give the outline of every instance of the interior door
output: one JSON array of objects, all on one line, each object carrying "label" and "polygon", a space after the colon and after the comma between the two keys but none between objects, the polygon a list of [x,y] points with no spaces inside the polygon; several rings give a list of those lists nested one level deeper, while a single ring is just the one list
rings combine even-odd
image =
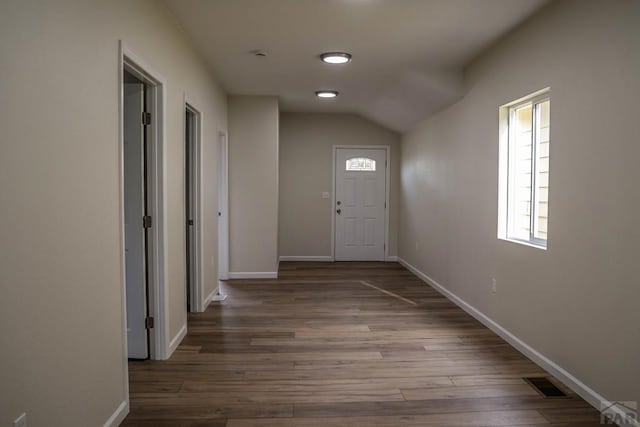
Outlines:
[{"label": "interior door", "polygon": [[191,292],[193,285],[195,274],[195,248],[194,205],[194,126],[195,114],[187,109],[185,115],[185,169],[186,223],[186,291],[187,311],[192,312],[192,297]]},{"label": "interior door", "polygon": [[146,252],[145,229],[143,223],[146,202],[145,197],[145,133],[142,117],[144,109],[144,84],[125,71],[124,96],[124,120],[123,124],[124,138],[124,159],[125,247],[126,289],[127,313],[127,335],[128,357],[136,359],[145,359],[149,357],[148,347],[148,332],[145,322],[147,315]]},{"label": "interior door", "polygon": [[226,133],[219,133],[218,158],[218,264],[219,280],[228,280],[229,258],[229,238],[228,205],[228,150],[227,137]]},{"label": "interior door", "polygon": [[335,181],[335,204],[334,208],[335,222],[335,259],[341,261],[385,261],[385,239],[386,165],[386,149],[374,149],[340,148],[336,150]]}]

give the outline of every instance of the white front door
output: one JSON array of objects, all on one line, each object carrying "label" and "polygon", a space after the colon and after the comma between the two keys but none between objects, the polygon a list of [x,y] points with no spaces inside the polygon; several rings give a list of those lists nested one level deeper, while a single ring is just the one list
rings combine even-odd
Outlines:
[{"label": "white front door", "polygon": [[377,149],[336,148],[335,179],[335,204],[334,208],[335,222],[335,259],[339,261],[385,261],[385,253],[386,167],[386,156],[387,152],[385,148]]}]

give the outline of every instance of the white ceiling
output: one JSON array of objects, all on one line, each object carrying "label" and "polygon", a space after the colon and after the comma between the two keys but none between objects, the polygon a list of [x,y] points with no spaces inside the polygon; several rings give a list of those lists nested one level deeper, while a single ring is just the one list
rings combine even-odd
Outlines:
[{"label": "white ceiling", "polygon": [[[460,98],[463,94],[462,68],[480,52],[545,4],[548,0],[165,0],[206,59],[223,88],[230,94],[279,96],[281,111],[312,112],[354,112],[397,131],[407,130],[418,121]],[[353,54],[353,61],[346,65],[327,65],[318,60],[318,54],[327,51],[344,51]],[[313,93],[319,89],[332,89],[340,91],[340,96],[332,100],[318,100]],[[256,57],[250,52],[257,49],[267,51],[268,57]]]}]

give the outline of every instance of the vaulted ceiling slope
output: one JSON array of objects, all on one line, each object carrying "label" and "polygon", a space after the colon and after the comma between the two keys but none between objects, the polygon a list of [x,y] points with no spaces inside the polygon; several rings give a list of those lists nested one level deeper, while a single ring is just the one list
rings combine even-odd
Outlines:
[{"label": "vaulted ceiling slope", "polygon": [[[281,110],[293,112],[354,112],[396,131],[406,131],[417,122],[459,99],[464,93],[461,69],[481,51],[544,5],[547,0],[165,0],[206,60],[224,89],[230,94],[245,95],[274,95],[279,97]],[[353,54],[353,61],[346,65],[326,65],[317,56],[326,51],[344,51]],[[340,97],[332,100],[318,100],[313,93],[320,89],[334,89],[340,91]],[[254,56],[253,50],[264,50],[268,56]]]}]

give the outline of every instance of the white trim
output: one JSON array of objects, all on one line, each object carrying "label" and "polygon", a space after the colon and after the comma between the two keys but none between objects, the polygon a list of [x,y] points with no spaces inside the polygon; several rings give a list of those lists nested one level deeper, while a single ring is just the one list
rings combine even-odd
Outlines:
[{"label": "white trim", "polygon": [[509,201],[512,197],[514,189],[510,185],[510,171],[513,165],[514,159],[510,152],[510,147],[514,138],[512,123],[516,109],[528,104],[532,106],[534,117],[532,124],[532,167],[537,164],[535,152],[537,138],[536,134],[535,117],[536,105],[544,101],[550,101],[550,86],[508,103],[500,106],[498,112],[499,120],[498,155],[498,208],[497,235],[498,239],[547,251],[548,243],[547,239],[535,238],[534,233],[535,229],[534,222],[538,220],[535,211],[536,172],[531,174],[531,208],[529,237],[525,239],[510,236],[510,219],[513,212],[509,212]]},{"label": "white trim", "polygon": [[333,258],[330,256],[280,256],[278,261],[288,261],[301,262],[305,261],[312,262],[333,262]]},{"label": "white trim", "polygon": [[229,274],[229,178],[229,165],[228,156],[229,150],[228,135],[226,131],[218,131],[218,143],[217,150],[218,162],[217,167],[218,171],[217,176],[218,184],[217,186],[218,198],[217,202],[218,206],[218,222],[217,226],[218,236],[218,257],[217,262],[218,276],[218,280],[226,280],[230,278]]},{"label": "white trim", "polygon": [[385,259],[386,262],[398,262],[399,258],[396,256],[387,256]]},{"label": "white trim", "polygon": [[336,173],[335,167],[336,163],[336,159],[337,151],[336,146],[332,146],[332,173],[331,180],[332,178],[331,189],[331,203],[329,211],[331,219],[331,248],[330,246],[331,255],[330,256],[332,261],[335,261],[335,238],[336,220],[335,216],[336,204],[336,194],[335,196],[336,181],[335,177]]},{"label": "white trim", "polygon": [[385,261],[388,257],[390,248],[389,241],[390,217],[390,191],[391,185],[390,181],[391,159],[391,149],[390,145],[333,145],[332,150],[332,182],[331,225],[331,259],[335,262],[335,238],[336,228],[334,211],[336,206],[336,158],[338,149],[383,149],[386,151],[385,200],[386,207],[385,210],[385,236],[384,241],[385,249],[384,253]]},{"label": "white trim", "polygon": [[514,243],[526,246],[533,248],[542,250],[546,251],[548,247],[540,245],[539,245],[532,241],[522,240],[513,238],[501,237],[499,235],[498,239],[507,242]]},{"label": "white trim", "polygon": [[218,285],[206,298],[205,298],[202,304],[203,304],[203,310],[201,311],[205,311],[210,303],[212,301],[213,301],[217,294],[220,288]]},{"label": "white trim", "polygon": [[228,279],[273,279],[278,277],[278,272],[228,272]]},{"label": "white trim", "polygon": [[[399,258],[399,263],[458,306],[488,328],[494,332],[535,363],[552,374],[599,411],[602,404],[609,401],[557,364],[529,345],[483,313],[418,269],[401,258]],[[616,408],[615,411],[621,415],[625,415],[620,409]],[[637,421],[630,426],[638,427],[640,425]]]},{"label": "white trim", "polygon": [[[164,142],[165,128],[164,112],[166,111],[166,80],[128,47],[121,39],[119,45],[119,173],[121,236],[122,280],[124,295],[124,309],[126,312],[126,283],[124,269],[124,191],[123,122],[123,83],[125,67],[152,88],[151,111],[155,115],[150,126],[151,136],[151,173],[149,197],[154,225],[151,229],[152,242],[151,255],[148,259],[149,267],[149,300],[148,315],[155,318],[155,326],[150,335],[150,359],[162,360],[167,358],[169,337],[168,312],[168,297],[164,279],[168,276],[168,267],[165,263],[168,250],[164,238],[167,233],[167,225],[164,214],[167,202],[163,192],[166,187],[166,163]],[[123,327],[124,339],[126,343],[126,319]],[[127,356],[127,345],[124,349],[125,361]],[[126,380],[128,384],[128,371]]]},{"label": "white trim", "polygon": [[[204,132],[203,128],[204,120],[202,109],[197,105],[192,102],[192,98],[185,93],[184,96],[184,110],[191,112],[194,116],[194,124],[193,149],[194,169],[193,173],[194,179],[192,192],[194,197],[193,206],[194,236],[195,240],[194,244],[195,250],[193,255],[194,259],[194,276],[190,285],[190,306],[192,312],[200,312],[204,311],[203,301],[204,275],[203,244],[204,239],[203,230],[203,220],[204,216],[203,207],[203,192],[202,188],[203,178],[203,148]],[[183,135],[186,135],[186,117],[183,113]],[[186,244],[186,234],[185,236],[185,246]],[[185,198],[189,195],[185,194]]]},{"label": "white trim", "polygon": [[127,293],[126,282],[125,224],[124,199],[124,127],[124,72],[123,51],[122,42],[119,40],[118,51],[118,85],[117,89],[118,97],[118,160],[119,224],[120,273],[121,291],[121,305],[122,337],[123,359],[122,365],[123,373],[123,388],[125,400],[108,420],[105,426],[118,425],[113,422],[115,422],[124,403],[128,414],[129,390],[128,357],[127,306],[126,297]]},{"label": "white trim", "polygon": [[501,107],[508,107],[506,108],[517,107],[523,105],[529,102],[537,102],[546,98],[550,97],[551,90],[550,86],[541,89],[527,95],[521,97],[515,100],[502,105]]},{"label": "white trim", "polygon": [[169,346],[167,357],[167,359],[170,357],[177,348],[187,333],[187,324],[185,323],[181,328],[174,338],[171,339]]},{"label": "white trim", "polygon": [[123,400],[114,412],[108,419],[104,424],[104,427],[116,427],[120,425],[125,419],[129,412],[129,404],[128,400]]}]

